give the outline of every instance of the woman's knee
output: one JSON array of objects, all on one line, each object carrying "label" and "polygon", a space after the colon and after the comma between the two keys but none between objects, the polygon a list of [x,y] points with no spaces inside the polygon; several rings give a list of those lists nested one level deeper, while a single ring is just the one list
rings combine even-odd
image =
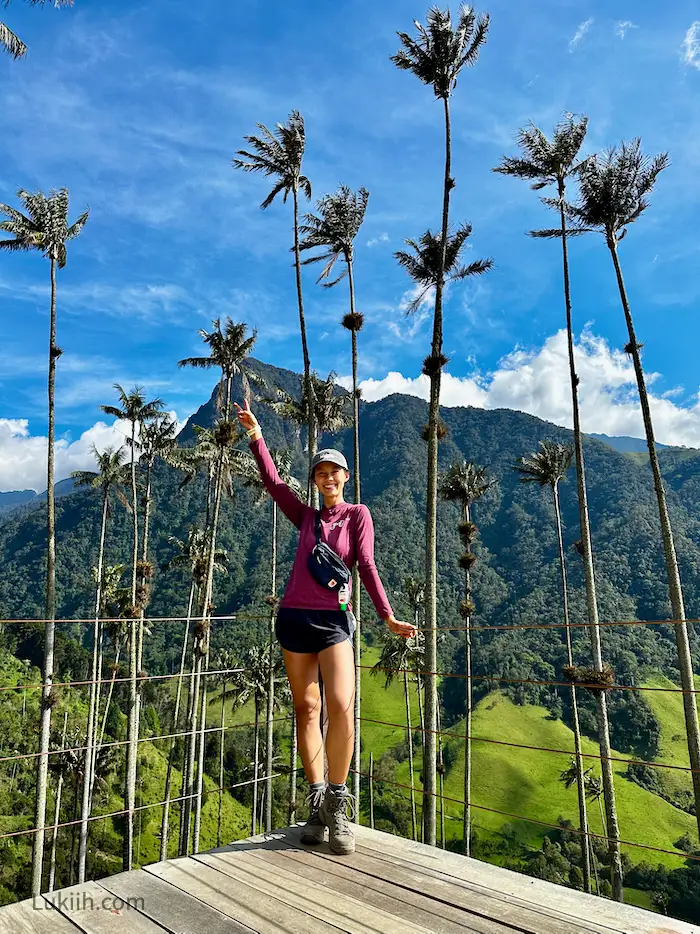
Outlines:
[{"label": "woman's knee", "polygon": [[347,720],[352,722],[354,718],[354,688],[346,692],[327,692],[325,699],[327,707],[329,721],[336,721]]},{"label": "woman's knee", "polygon": [[308,690],[302,695],[294,698],[294,705],[297,722],[301,724],[308,723],[320,719],[321,704],[319,691]]}]

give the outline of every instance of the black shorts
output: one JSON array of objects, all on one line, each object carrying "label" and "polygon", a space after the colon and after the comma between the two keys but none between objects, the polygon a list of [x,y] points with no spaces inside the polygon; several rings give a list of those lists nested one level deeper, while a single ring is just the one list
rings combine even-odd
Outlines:
[{"label": "black shorts", "polygon": [[284,607],[280,607],[277,615],[275,627],[276,636],[282,648],[295,653],[318,653],[331,646],[352,638],[355,630],[355,618],[351,611],[334,610],[310,610]]}]

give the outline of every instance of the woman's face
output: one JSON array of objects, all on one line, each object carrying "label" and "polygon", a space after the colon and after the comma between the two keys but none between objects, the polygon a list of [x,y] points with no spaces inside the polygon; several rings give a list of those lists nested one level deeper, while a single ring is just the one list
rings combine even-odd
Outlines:
[{"label": "woman's face", "polygon": [[349,472],[343,468],[330,462],[322,462],[316,466],[314,474],[314,481],[322,497],[333,498],[338,497],[342,498],[343,489],[349,478]]}]

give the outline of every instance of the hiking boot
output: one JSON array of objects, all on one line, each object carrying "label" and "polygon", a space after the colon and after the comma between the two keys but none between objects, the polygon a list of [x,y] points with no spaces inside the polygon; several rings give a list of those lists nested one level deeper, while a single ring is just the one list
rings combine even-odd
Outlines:
[{"label": "hiking boot", "polygon": [[332,852],[338,855],[346,855],[355,852],[355,836],[348,817],[348,810],[354,816],[354,799],[346,786],[339,789],[327,788],[321,808],[321,819],[329,829],[329,846]]},{"label": "hiking boot", "polygon": [[316,790],[312,790],[307,798],[307,803],[309,807],[309,815],[300,837],[301,843],[310,845],[323,843],[325,835],[325,826],[321,814],[321,810],[324,799],[324,787]]}]

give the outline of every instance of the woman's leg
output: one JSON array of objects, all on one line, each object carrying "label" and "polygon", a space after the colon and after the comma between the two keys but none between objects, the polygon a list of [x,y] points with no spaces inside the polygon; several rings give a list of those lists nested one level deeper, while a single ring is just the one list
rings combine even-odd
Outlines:
[{"label": "woman's leg", "polygon": [[328,718],[328,728],[326,738],[326,755],[328,762],[328,778],[330,783],[341,785],[346,781],[354,750],[354,710],[355,674],[353,648],[349,639],[329,647],[318,654],[324,686],[324,695]]},{"label": "woman's leg", "polygon": [[307,779],[310,784],[324,781],[323,740],[320,725],[320,711],[321,705],[318,679],[319,655],[308,653],[297,653],[283,649],[283,656],[287,675],[293,695],[297,724],[299,750]]}]

